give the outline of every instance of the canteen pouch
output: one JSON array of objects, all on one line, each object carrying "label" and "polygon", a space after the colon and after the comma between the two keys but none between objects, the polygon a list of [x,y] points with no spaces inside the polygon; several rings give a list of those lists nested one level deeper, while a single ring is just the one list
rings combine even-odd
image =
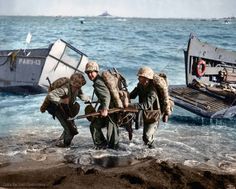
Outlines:
[{"label": "canteen pouch", "polygon": [[144,110],[143,112],[143,116],[144,122],[149,124],[159,121],[160,117],[160,110]]}]

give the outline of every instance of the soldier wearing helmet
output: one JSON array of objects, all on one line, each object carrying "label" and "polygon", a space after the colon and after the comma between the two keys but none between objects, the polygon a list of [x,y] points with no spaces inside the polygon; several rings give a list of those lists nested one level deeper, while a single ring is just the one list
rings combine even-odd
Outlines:
[{"label": "soldier wearing helmet", "polygon": [[[138,95],[139,101],[135,106],[141,111],[143,119],[143,138],[144,144],[148,146],[149,148],[153,148],[155,146],[153,145],[154,139],[154,134],[159,124],[160,114],[161,116],[160,108],[159,99],[155,88],[153,84],[153,80],[154,72],[150,67],[145,66],[145,67],[140,68],[137,74],[138,78],[139,81],[137,85],[130,94],[130,99],[135,99]],[[145,119],[145,116],[147,112],[151,112],[151,114],[155,115],[155,120],[151,121],[147,119]]]},{"label": "soldier wearing helmet", "polygon": [[145,67],[140,68],[138,72],[137,76],[142,77],[144,77],[151,80],[153,79],[154,74],[153,70],[149,67],[145,66]]},{"label": "soldier wearing helmet", "polygon": [[70,80],[71,85],[74,86],[74,87],[79,89],[86,84],[86,83],[85,79],[83,75],[79,73],[75,73],[71,75]]},{"label": "soldier wearing helmet", "polygon": [[94,71],[97,72],[99,72],[99,67],[97,63],[98,62],[93,61],[89,61],[86,65],[85,70],[86,73]]},{"label": "soldier wearing helmet", "polygon": [[[90,128],[91,133],[95,147],[95,149],[103,149],[107,147],[109,148],[116,149],[118,148],[119,137],[118,135],[117,116],[114,114],[109,114],[108,116],[108,109],[111,108],[115,107],[114,100],[111,94],[102,77],[99,73],[99,68],[98,64],[94,61],[90,61],[86,64],[85,71],[85,72],[90,80],[93,81],[94,92],[96,95],[100,104],[98,110],[100,113],[101,117],[95,117],[91,123]],[[101,129],[105,127],[107,127],[107,138],[105,138],[103,133]]]},{"label": "soldier wearing helmet", "polygon": [[76,101],[77,96],[78,97],[84,101],[88,101],[89,99],[90,98],[85,95],[84,95],[81,88],[86,84],[86,81],[82,73],[75,73],[71,75],[70,79],[67,78],[66,82],[60,78],[52,84],[53,88],[52,89],[48,94],[46,98],[49,102],[49,106],[45,109],[53,116],[54,120],[56,116],[57,120],[58,119],[64,129],[64,130],[61,136],[58,141],[57,140],[56,146],[61,147],[69,147],[74,136],[78,134],[77,128],[74,122],[75,121],[68,120],[69,117],[74,117],[79,112],[80,106]]}]

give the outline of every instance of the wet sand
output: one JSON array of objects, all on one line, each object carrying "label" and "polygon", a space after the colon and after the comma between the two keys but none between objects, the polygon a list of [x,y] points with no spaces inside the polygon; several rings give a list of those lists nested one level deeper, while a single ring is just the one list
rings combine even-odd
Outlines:
[{"label": "wet sand", "polygon": [[236,174],[222,173],[211,171],[205,169],[193,168],[184,165],[168,162],[156,160],[152,158],[148,158],[140,160],[126,160],[128,161],[123,160],[118,164],[110,164],[117,160],[111,159],[102,159],[95,161],[97,165],[89,166],[83,166],[70,163],[66,160],[49,158],[43,161],[38,161],[30,160],[12,163],[4,163],[0,164],[0,188],[54,188],[63,189],[68,188],[72,189],[75,188],[88,189],[92,188],[101,189],[99,188],[120,189],[124,188],[143,189],[174,189],[178,188],[183,189],[220,189],[218,188],[232,189],[236,189]]}]

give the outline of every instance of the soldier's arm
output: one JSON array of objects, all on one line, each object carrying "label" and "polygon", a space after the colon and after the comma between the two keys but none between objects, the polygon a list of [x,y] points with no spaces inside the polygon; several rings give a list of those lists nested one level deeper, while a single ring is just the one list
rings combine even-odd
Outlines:
[{"label": "soldier's arm", "polygon": [[63,87],[55,89],[50,92],[49,91],[48,98],[49,100],[54,103],[57,104],[63,103],[63,101],[62,97],[67,96],[68,94],[68,89],[66,88],[61,88]]},{"label": "soldier's arm", "polygon": [[85,95],[82,90],[81,88],[78,93],[78,97],[83,101],[87,101],[91,100],[89,96]]},{"label": "soldier's arm", "polygon": [[109,91],[104,82],[97,82],[94,86],[96,95],[98,95],[98,99],[99,99],[101,105],[101,109],[105,109],[108,110],[109,108],[110,103],[111,99],[111,96]]},{"label": "soldier's arm", "polygon": [[138,87],[135,87],[130,93],[129,95],[130,99],[135,99],[138,95]]}]

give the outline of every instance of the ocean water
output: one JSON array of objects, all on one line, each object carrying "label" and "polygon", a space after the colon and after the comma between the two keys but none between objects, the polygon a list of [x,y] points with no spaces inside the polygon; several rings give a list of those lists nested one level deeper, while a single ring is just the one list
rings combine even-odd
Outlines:
[{"label": "ocean water", "polygon": [[[128,140],[127,132],[121,127],[120,132],[120,147],[119,151],[109,150],[103,150],[97,151],[93,149],[93,144],[89,130],[89,122],[85,120],[75,120],[80,133],[74,138],[72,147],[68,149],[55,148],[53,142],[60,136],[62,129],[58,121],[53,120],[48,113],[40,113],[39,108],[46,94],[23,96],[0,93],[0,163],[21,161],[28,158],[39,161],[43,161],[53,154],[82,165],[90,165],[96,162],[96,158],[107,157],[119,158],[128,157],[132,160],[151,156],[161,160],[167,160],[185,164],[190,166],[209,167],[215,170],[230,172],[236,172],[236,127],[235,120],[211,120],[200,117],[175,106],[173,114],[170,118],[168,123],[161,122],[155,136],[155,149],[147,149],[142,143],[142,128],[134,131],[133,141]],[[128,89],[132,90],[137,83],[136,73],[140,67],[146,65],[152,67],[155,71],[167,73],[170,85],[185,84],[184,60],[183,49],[187,49],[187,44],[190,33],[196,34],[200,39],[220,47],[236,51],[236,19],[226,24],[223,20],[199,20],[159,19],[84,17],[84,24],[80,23],[80,17],[0,17],[0,50],[10,49],[47,47],[51,43],[55,42],[59,38],[69,42],[101,65],[101,70],[115,67],[126,77],[128,84]],[[29,31],[32,35],[32,41],[27,47],[24,41]],[[85,94],[92,95],[91,81],[84,88]],[[81,105],[81,115],[85,106],[79,101]]]}]

